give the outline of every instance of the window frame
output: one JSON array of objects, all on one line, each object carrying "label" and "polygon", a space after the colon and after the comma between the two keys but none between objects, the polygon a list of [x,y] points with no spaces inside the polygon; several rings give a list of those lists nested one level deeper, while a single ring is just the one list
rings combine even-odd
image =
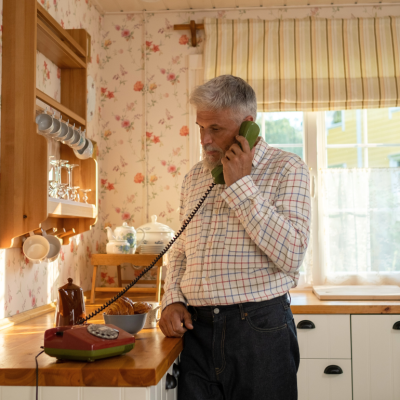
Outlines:
[{"label": "window frame", "polygon": [[[311,229],[313,233],[311,237],[312,253],[312,280],[311,284],[305,284],[305,273],[300,271],[300,278],[297,287],[291,291],[309,289],[316,285],[323,285],[325,278],[325,273],[322,267],[325,263],[327,255],[324,251],[323,246],[319,246],[320,243],[324,243],[323,231],[318,221],[322,221],[323,213],[323,207],[322,200],[318,194],[318,188],[322,187],[321,176],[318,171],[323,168],[328,168],[327,158],[328,154],[327,152],[328,148],[344,148],[353,147],[360,148],[367,152],[369,148],[386,146],[395,147],[400,145],[391,143],[368,143],[368,131],[363,129],[362,136],[362,143],[339,145],[327,145],[327,138],[325,111],[315,111],[313,112],[303,111],[303,135],[304,141],[302,145],[304,153],[304,160],[309,169],[310,179],[310,192],[312,212]],[[366,118],[367,110],[359,110],[362,118]],[[281,144],[269,144],[272,146],[284,147]],[[264,115],[268,112],[264,112],[262,118],[264,128]],[[263,137],[265,137],[265,127],[262,131]],[[295,145],[286,144],[286,147],[292,147]],[[342,115],[342,124],[344,121],[344,115]],[[368,154],[366,158],[368,161]]]},{"label": "window frame", "polygon": [[[318,209],[319,198],[318,195],[318,188],[320,185],[318,171],[318,165],[322,165],[326,164],[325,149],[321,147],[321,141],[325,132],[325,116],[324,112],[307,112],[303,111],[303,138],[304,140],[302,145],[294,144],[286,144],[286,147],[303,147],[304,160],[309,169],[310,179],[310,187],[311,207],[313,211],[311,222],[311,229],[313,233],[311,237],[312,253],[312,265],[317,267],[313,267],[313,281],[311,285],[307,285],[305,281],[305,273],[301,271],[298,286],[290,291],[309,289],[314,285],[319,285],[323,283],[322,269],[318,267],[324,260],[323,255],[318,246],[319,237],[320,235],[318,227],[319,216]],[[265,139],[265,114],[268,112],[262,112],[262,125],[261,134]],[[274,146],[285,147],[280,144],[267,144]],[[318,130],[322,133],[322,137],[318,138]]]}]

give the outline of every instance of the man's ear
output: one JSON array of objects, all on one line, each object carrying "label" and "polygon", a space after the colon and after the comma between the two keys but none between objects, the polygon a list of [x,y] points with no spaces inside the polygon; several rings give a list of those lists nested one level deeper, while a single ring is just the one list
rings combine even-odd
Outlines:
[{"label": "man's ear", "polygon": [[254,121],[253,117],[249,115],[245,117],[243,121]]}]

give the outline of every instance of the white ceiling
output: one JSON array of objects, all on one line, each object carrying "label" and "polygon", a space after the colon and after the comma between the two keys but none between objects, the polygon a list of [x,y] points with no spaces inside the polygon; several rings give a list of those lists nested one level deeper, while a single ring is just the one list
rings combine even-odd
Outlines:
[{"label": "white ceiling", "polygon": [[[258,7],[285,6],[320,5],[357,4],[357,1],[345,0],[159,0],[154,2],[150,2],[139,0],[91,0],[97,7],[101,13],[127,12],[150,11],[181,10],[199,10],[210,9],[235,8],[239,7],[243,8]],[[358,4],[375,3],[379,3],[379,0],[360,0]],[[394,3],[400,0],[385,0],[385,3]]]}]

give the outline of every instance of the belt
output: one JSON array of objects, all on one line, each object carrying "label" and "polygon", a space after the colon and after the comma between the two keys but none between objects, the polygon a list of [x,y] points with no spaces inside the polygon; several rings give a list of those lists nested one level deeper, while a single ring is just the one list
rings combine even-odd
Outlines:
[{"label": "belt", "polygon": [[249,311],[267,306],[274,304],[286,302],[290,306],[291,300],[289,292],[281,296],[276,297],[272,299],[259,302],[250,302],[240,303],[229,305],[201,306],[190,306],[189,304],[188,310],[191,314],[193,319],[199,321],[210,324],[212,324],[214,320],[214,314],[218,314],[233,315],[238,313],[242,313],[245,311]]}]

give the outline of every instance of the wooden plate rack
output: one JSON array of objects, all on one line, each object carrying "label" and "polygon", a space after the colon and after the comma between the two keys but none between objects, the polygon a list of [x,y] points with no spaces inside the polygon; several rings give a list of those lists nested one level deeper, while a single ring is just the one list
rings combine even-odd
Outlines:
[{"label": "wooden plate rack", "polygon": [[[21,247],[23,235],[40,227],[45,230],[56,227],[59,232],[70,232],[63,239],[68,239],[72,236],[88,230],[96,223],[98,211],[98,168],[96,159],[97,145],[93,140],[94,148],[93,157],[86,160],[78,159],[70,147],[60,143],[60,157],[80,166],[74,170],[74,185],[93,190],[88,195],[91,206],[49,199],[48,194],[48,143],[48,139],[38,133],[35,119],[38,108],[36,99],[40,100],[61,113],[64,119],[85,129],[87,124],[86,118],[87,78],[87,61],[90,56],[90,35],[83,29],[64,30],[57,22],[36,0],[4,0],[3,7],[2,105],[1,131],[0,224],[0,248]],[[36,51],[41,52],[61,69],[61,102],[57,101],[36,88]]]}]

